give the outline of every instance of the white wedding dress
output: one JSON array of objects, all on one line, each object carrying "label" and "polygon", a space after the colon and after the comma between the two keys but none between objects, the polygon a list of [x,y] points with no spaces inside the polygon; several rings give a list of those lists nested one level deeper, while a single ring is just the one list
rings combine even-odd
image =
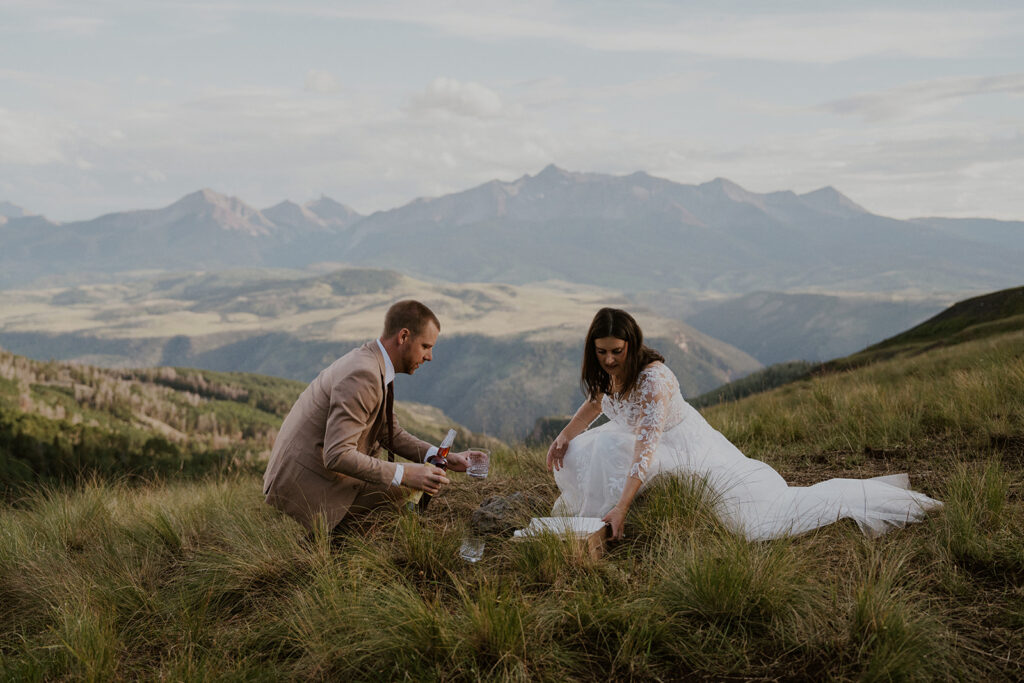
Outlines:
[{"label": "white wedding dress", "polygon": [[911,490],[906,473],[864,480],[835,478],[807,487],[788,486],[783,478],[768,464],[746,457],[682,398],[676,376],[663,363],[654,363],[643,370],[630,397],[603,396],[602,411],[611,421],[582,433],[570,442],[562,468],[554,473],[561,495],[555,504],[553,515],[603,517],[618,501],[628,476],[637,476],[643,483],[641,489],[656,475],[664,473],[704,477],[714,495],[715,512],[727,527],[753,541],[800,534],[845,518],[852,518],[866,535],[876,536],[907,523],[922,520],[926,512],[940,508],[943,503]]}]

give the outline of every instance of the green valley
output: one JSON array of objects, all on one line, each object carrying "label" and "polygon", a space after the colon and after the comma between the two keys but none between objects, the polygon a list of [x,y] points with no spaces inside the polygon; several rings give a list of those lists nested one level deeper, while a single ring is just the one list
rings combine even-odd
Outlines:
[{"label": "green valley", "polygon": [[109,367],[184,366],[223,371],[243,371],[307,381],[342,354],[379,334],[385,309],[398,299],[417,298],[429,305],[442,320],[442,334],[432,361],[413,378],[400,376],[395,384],[399,398],[434,406],[472,430],[506,439],[524,438],[539,415],[575,410],[581,398],[578,387],[580,346],[591,317],[602,306],[631,306],[651,343],[663,352],[688,395],[695,395],[762,367],[750,355],[650,309],[633,307],[624,295],[601,287],[554,282],[513,286],[493,283],[450,283],[417,279],[386,270],[347,268],[320,273],[244,270],[210,273],[166,274],[141,280],[2,292],[5,304],[0,310],[0,346],[32,358],[66,360]]}]

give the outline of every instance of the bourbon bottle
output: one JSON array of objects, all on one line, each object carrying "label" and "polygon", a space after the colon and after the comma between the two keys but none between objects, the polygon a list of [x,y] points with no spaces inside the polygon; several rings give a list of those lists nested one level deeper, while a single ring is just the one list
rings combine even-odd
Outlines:
[{"label": "bourbon bottle", "polygon": [[[456,430],[450,429],[438,449],[437,453],[427,458],[426,462],[447,471],[448,466],[448,462],[447,458],[456,436]],[[419,509],[421,512],[425,511],[432,497],[429,493],[423,492],[419,500]]]}]

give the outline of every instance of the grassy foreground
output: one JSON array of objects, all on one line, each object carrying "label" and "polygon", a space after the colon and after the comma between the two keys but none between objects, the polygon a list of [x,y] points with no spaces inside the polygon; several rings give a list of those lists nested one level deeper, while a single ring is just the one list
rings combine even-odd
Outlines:
[{"label": "grassy foreground", "polygon": [[946,502],[946,507],[923,523],[872,541],[844,522],[795,539],[749,544],[720,529],[710,511],[711,497],[698,482],[666,479],[651,486],[631,511],[626,539],[596,562],[575,546],[549,537],[527,542],[492,537],[479,564],[464,563],[457,554],[472,509],[487,495],[524,491],[536,515],[546,513],[556,494],[539,449],[500,452],[490,479],[480,485],[461,477],[421,516],[381,513],[333,547],[324,534],[305,542],[297,525],[261,503],[259,478],[251,475],[134,487],[95,481],[70,492],[40,493],[0,514],[0,676],[12,680],[88,679],[235,680],[592,680],[730,678],[870,680],[1012,679],[1024,677],[1024,334],[1017,332],[810,380],[706,411],[709,420],[750,454],[770,461],[793,483],[909,470],[915,487]]}]

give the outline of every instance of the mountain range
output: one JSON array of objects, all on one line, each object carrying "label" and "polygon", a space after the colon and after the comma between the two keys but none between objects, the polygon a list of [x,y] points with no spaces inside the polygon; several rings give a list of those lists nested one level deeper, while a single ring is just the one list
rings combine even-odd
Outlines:
[{"label": "mountain range", "polygon": [[193,193],[162,209],[125,212],[57,225],[39,216],[10,216],[0,230],[0,287],[22,286],[45,277],[147,270],[211,270],[242,267],[304,267],[320,262],[380,267],[452,281],[521,283],[558,279],[635,291],[674,289],[744,294],[759,290],[840,292],[940,291],[950,293],[985,290],[1015,284],[1024,251],[1024,223],[967,219],[898,220],[874,214],[830,187],[799,195],[789,191],[757,194],[721,178],[699,185],[680,184],[639,172],[624,176],[569,172],[552,166],[510,182],[492,181],[465,191],[434,198],[421,198],[397,208],[364,216],[326,197],[302,206],[288,201],[260,210],[208,189]]}]

